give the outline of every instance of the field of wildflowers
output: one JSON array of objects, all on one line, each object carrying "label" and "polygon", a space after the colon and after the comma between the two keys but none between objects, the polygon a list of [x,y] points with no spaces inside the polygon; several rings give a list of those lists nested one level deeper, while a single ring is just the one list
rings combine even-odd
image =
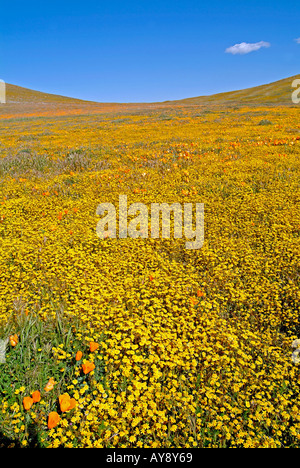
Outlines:
[{"label": "field of wildflowers", "polygon": [[[2,362],[0,366],[0,447],[62,447],[169,448],[186,447],[211,448],[300,447],[300,378],[296,340],[300,337],[299,311],[300,301],[299,274],[300,240],[300,129],[298,109],[285,107],[251,107],[212,108],[195,105],[143,111],[73,115],[4,118],[0,122],[0,338],[2,342]],[[96,232],[98,203],[111,202],[118,206],[119,194],[127,195],[128,202],[205,203],[205,241],[202,250],[186,250],[184,239],[98,239]]]}]

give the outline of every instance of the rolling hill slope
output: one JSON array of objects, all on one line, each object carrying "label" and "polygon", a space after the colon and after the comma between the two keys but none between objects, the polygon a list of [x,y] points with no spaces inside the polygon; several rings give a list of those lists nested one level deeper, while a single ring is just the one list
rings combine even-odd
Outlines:
[{"label": "rolling hill slope", "polygon": [[100,103],[88,101],[57,95],[45,93],[10,84],[6,84],[6,97],[7,103],[0,106],[0,117],[12,117],[25,115],[28,116],[66,115],[82,114],[103,112],[120,111],[133,107],[138,107],[134,104]]},{"label": "rolling hill slope", "polygon": [[229,105],[231,104],[238,105],[293,105],[291,95],[294,90],[291,85],[295,79],[300,79],[300,75],[295,75],[295,76],[284,79],[268,84],[246,89],[216,94],[209,96],[203,96],[185,99],[178,101],[174,101],[174,103],[191,104],[218,104]]},{"label": "rolling hill slope", "polygon": [[5,118],[20,116],[72,115],[77,114],[136,111],[163,108],[199,106],[220,106],[224,107],[239,106],[267,106],[282,105],[294,106],[291,99],[291,95],[293,90],[292,83],[295,79],[299,79],[300,75],[296,75],[273,83],[251,88],[206,96],[193,97],[180,100],[151,103],[100,103],[72,98],[40,92],[17,86],[10,84],[6,84],[7,94],[7,103],[0,106],[0,117]]}]

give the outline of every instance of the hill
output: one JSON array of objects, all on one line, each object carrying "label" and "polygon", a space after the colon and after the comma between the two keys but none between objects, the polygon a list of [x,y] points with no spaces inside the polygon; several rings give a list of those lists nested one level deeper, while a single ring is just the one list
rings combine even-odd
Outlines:
[{"label": "hill", "polygon": [[10,84],[6,84],[7,94],[7,103],[0,106],[0,117],[5,118],[20,116],[24,115],[29,116],[68,115],[94,113],[143,111],[148,110],[162,108],[201,106],[219,106],[223,107],[240,106],[272,106],[276,105],[293,106],[291,95],[293,90],[292,83],[295,79],[300,79],[300,74],[284,79],[268,84],[251,88],[216,94],[208,96],[200,96],[178,100],[152,103],[100,103],[40,92]]},{"label": "hill", "polygon": [[74,98],[45,93],[10,84],[6,84],[6,104],[0,107],[0,116],[8,118],[22,115],[31,116],[64,115],[85,114],[90,113],[109,112],[113,111],[116,112],[139,107],[138,104],[99,103],[90,101],[86,101]]},{"label": "hill", "polygon": [[228,105],[232,104],[237,105],[241,104],[246,105],[293,105],[291,98],[292,90],[293,92],[292,83],[295,79],[300,79],[300,75],[295,75],[295,76],[280,80],[272,83],[250,88],[235,91],[216,94],[209,96],[202,96],[184,99],[177,101],[173,101],[174,103],[189,104],[217,104]]}]

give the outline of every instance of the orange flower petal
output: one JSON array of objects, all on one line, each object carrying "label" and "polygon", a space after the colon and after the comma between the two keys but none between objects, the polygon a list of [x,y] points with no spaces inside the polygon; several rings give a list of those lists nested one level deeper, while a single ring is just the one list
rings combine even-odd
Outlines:
[{"label": "orange flower petal", "polygon": [[34,402],[39,402],[41,399],[41,395],[39,391],[37,390],[32,393],[32,398]]},{"label": "orange flower petal", "polygon": [[77,352],[75,357],[76,361],[80,361],[83,355],[84,354],[80,351]]},{"label": "orange flower petal", "polygon": [[59,396],[59,398],[60,408],[62,412],[70,411],[72,409],[76,406],[76,400],[73,398],[71,399],[68,393],[66,393]]},{"label": "orange flower petal", "polygon": [[76,407],[77,402],[76,401],[74,398],[71,398],[70,401],[70,405],[69,410],[70,410]]},{"label": "orange flower petal", "polygon": [[57,412],[50,412],[48,416],[48,428],[51,429],[55,427],[56,427],[60,420],[61,419]]},{"label": "orange flower petal", "polygon": [[192,297],[190,297],[190,302],[192,305],[196,305],[198,302],[198,300],[196,298]]},{"label": "orange flower petal", "polygon": [[47,392],[51,391],[54,387],[54,386],[56,383],[53,378],[50,378],[44,389]]},{"label": "orange flower petal", "polygon": [[95,342],[90,342],[90,351],[93,352],[99,348],[99,344]]},{"label": "orange flower petal", "polygon": [[9,338],[9,340],[12,347],[13,345],[13,347],[17,345],[19,341],[18,336],[17,334],[13,334],[15,335],[11,335]]},{"label": "orange flower petal", "polygon": [[68,393],[66,393],[59,396],[59,398],[60,408],[62,412],[68,411],[69,410],[70,402],[70,397]]},{"label": "orange flower petal", "polygon": [[70,400],[63,400],[61,403],[60,408],[62,412],[65,412],[69,410],[70,404]]},{"label": "orange flower petal", "polygon": [[29,397],[24,397],[23,401],[23,405],[25,410],[29,410],[33,404],[34,402],[33,398]]},{"label": "orange flower petal", "polygon": [[93,362],[88,361],[86,362],[82,365],[82,367],[84,374],[87,374],[95,369],[95,366]]}]

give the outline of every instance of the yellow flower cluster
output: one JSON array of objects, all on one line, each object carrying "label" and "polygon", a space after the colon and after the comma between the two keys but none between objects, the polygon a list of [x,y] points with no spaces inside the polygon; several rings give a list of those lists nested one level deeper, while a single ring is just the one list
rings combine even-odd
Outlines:
[{"label": "yellow flower cluster", "polygon": [[[50,447],[299,447],[300,433],[299,368],[292,360],[291,343],[300,336],[299,311],[300,301],[299,272],[300,214],[299,209],[300,129],[297,108],[207,108],[193,106],[120,115],[101,114],[4,120],[1,131],[0,192],[0,320],[3,325],[12,313],[16,299],[21,297],[29,314],[38,314],[43,321],[62,312],[66,320],[79,322],[77,340],[100,343],[90,360],[95,363],[94,373],[81,381],[81,374],[73,375],[71,384],[60,390],[76,400],[75,408],[63,414],[56,427],[47,430],[46,412],[43,418],[42,443]],[[128,203],[205,203],[205,243],[201,250],[185,250],[185,239],[98,239],[96,232],[98,203],[111,202],[117,206],[120,193],[128,196]],[[66,372],[74,372],[70,363],[78,349],[55,345],[52,354]],[[10,409],[11,425],[21,431],[24,414],[20,404],[14,403]],[[0,410],[7,415],[9,404],[5,399]],[[100,373],[95,355],[104,364]],[[268,125],[260,124],[267,115]]]}]

